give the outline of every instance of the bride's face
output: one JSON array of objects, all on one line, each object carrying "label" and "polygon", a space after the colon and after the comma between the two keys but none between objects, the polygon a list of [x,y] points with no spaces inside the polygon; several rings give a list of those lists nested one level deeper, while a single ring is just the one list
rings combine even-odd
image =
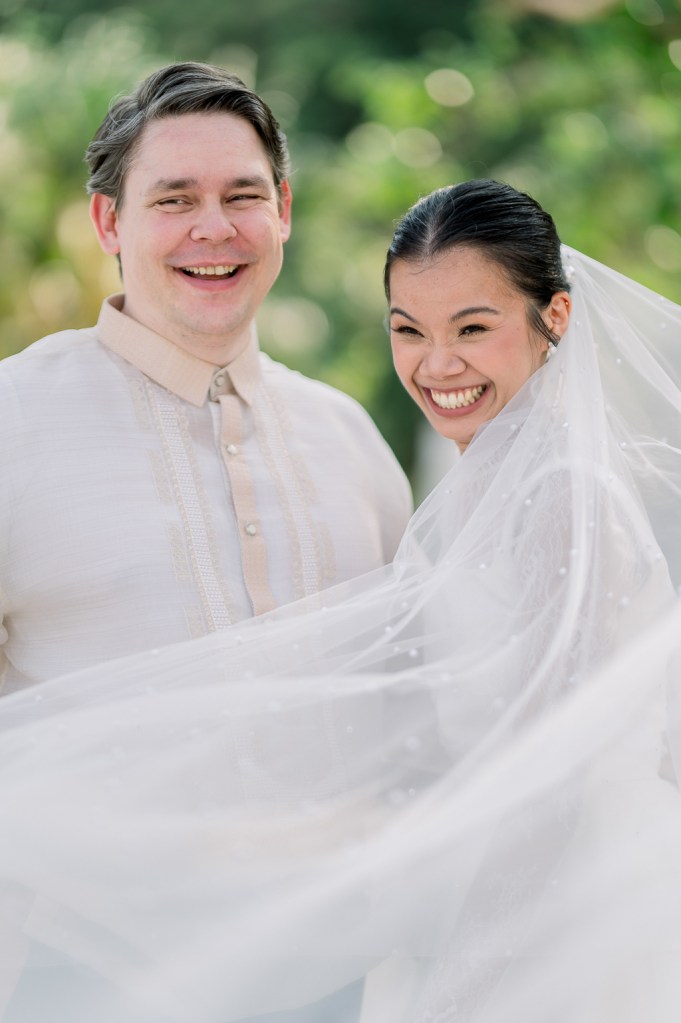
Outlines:
[{"label": "bride's face", "polygon": [[[394,365],[400,380],[435,429],[464,450],[478,427],[495,416],[545,360],[548,343],[529,325],[527,299],[510,285],[500,268],[477,249],[459,246],[424,262],[396,260],[390,270],[390,328]],[[543,315],[548,327],[561,335],[567,323],[569,304],[566,293],[558,293]]]}]

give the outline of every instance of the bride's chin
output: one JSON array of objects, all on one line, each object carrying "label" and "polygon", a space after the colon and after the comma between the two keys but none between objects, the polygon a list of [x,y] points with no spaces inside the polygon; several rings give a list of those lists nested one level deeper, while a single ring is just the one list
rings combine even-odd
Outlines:
[{"label": "bride's chin", "polygon": [[475,431],[480,424],[478,420],[468,423],[467,418],[452,419],[429,417],[430,424],[436,432],[446,439],[457,444],[466,446],[472,438]]},{"label": "bride's chin", "polygon": [[442,437],[450,442],[455,444],[458,449],[462,452],[464,451],[472,439],[474,431],[470,430],[465,432],[461,431],[438,431]]}]

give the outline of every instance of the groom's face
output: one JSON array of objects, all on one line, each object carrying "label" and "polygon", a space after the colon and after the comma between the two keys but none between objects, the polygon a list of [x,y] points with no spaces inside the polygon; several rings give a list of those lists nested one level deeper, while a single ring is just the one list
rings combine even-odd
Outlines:
[{"label": "groom's face", "polygon": [[120,203],[100,194],[92,197],[93,220],[105,252],[120,255],[125,291],[124,312],[189,352],[221,365],[237,356],[249,341],[254,316],[281,269],[283,243],[289,236],[291,193],[286,181],[277,190],[267,153],[253,126],[247,120],[227,112],[185,114],[152,121],[145,129],[126,176],[124,197]]}]

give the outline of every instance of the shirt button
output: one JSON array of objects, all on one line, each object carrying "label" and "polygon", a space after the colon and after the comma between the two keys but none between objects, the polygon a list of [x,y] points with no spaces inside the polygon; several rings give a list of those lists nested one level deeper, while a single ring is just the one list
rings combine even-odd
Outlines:
[{"label": "shirt button", "polygon": [[226,450],[229,455],[236,455],[238,452],[238,448],[235,444],[231,443],[226,445]]},{"label": "shirt button", "polygon": [[250,536],[255,536],[257,533],[257,527],[254,523],[250,522],[245,525],[245,532]]},{"label": "shirt button", "polygon": [[214,377],[214,385],[218,387],[222,387],[225,381],[225,377],[223,374],[219,374]]}]

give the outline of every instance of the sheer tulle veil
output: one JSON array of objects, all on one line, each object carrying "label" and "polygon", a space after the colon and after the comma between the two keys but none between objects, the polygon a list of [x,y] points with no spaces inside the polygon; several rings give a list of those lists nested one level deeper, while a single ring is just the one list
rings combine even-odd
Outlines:
[{"label": "sheer tulle veil", "polygon": [[574,305],[569,328],[550,358],[495,419],[481,427],[467,451],[415,514],[393,565],[296,605],[203,639],[114,662],[13,695],[0,702],[0,879],[3,911],[0,958],[8,992],[6,1023],[53,1018],[60,999],[70,1023],[225,1022],[306,1005],[366,976],[362,1023],[676,1021],[681,1003],[681,810],[675,770],[681,752],[678,660],[681,570],[681,308],[577,252],[565,249]]}]

